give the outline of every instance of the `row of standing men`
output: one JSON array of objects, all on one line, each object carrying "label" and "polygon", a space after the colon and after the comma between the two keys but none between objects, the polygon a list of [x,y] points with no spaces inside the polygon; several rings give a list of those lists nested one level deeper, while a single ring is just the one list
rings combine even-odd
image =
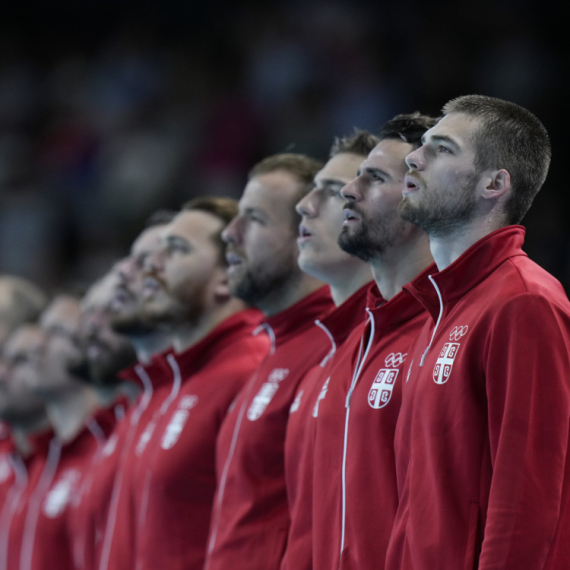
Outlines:
[{"label": "row of standing men", "polygon": [[570,407],[570,304],[561,285],[523,253],[524,228],[518,225],[546,178],[551,155],[547,132],[532,113],[510,102],[474,95],[449,101],[438,120],[417,113],[396,116],[373,135],[364,131],[335,141],[326,164],[295,153],[271,156],[254,166],[240,201],[208,197],[191,200],[177,213],[159,212],[135,241],[130,252],[79,299],[63,293],[52,300],[36,322],[17,327],[3,343],[0,370],[0,416],[6,423],[0,455],[0,569],[185,570],[258,570],[568,568],[570,564],[569,445]]}]

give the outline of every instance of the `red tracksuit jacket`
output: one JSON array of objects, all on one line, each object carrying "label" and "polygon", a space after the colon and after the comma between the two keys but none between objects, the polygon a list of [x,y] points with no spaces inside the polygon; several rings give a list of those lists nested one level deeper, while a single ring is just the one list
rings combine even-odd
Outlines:
[{"label": "red tracksuit jacket", "polygon": [[104,444],[115,423],[114,411],[110,409],[102,409],[86,422],[86,426],[73,441],[60,447],[59,458],[54,457],[51,466],[49,459],[42,477],[47,486],[40,492],[40,485],[30,502],[26,521],[20,565],[21,570],[65,570],[74,568],[71,545],[68,533],[68,508],[74,494],[78,492],[90,465],[93,454]]},{"label": "red tracksuit jacket", "polygon": [[[134,566],[135,530],[135,522],[141,506],[141,499],[132,492],[135,485],[134,481],[140,474],[141,458],[159,420],[167,411],[178,394],[181,384],[181,375],[171,350],[154,357],[149,367],[138,364],[120,376],[125,379],[139,380],[143,385],[144,390],[137,404],[127,415],[124,421],[126,433],[121,437],[119,455],[110,463],[117,465],[107,515],[102,543],[96,551],[99,559],[97,567],[101,570],[111,569],[126,570]],[[104,470],[111,467],[105,462]]]},{"label": "red tracksuit jacket", "polygon": [[8,432],[4,432],[4,427],[0,421],[0,513],[2,512],[3,506],[8,494],[14,480],[14,472],[11,457],[14,452],[14,446]]},{"label": "red tracksuit jacket", "polygon": [[425,322],[427,315],[421,304],[404,290],[385,303],[375,284],[369,290],[367,305],[368,320],[352,333],[337,356],[330,377],[326,396],[319,402],[314,457],[313,512],[313,569],[379,570],[383,568],[388,543],[397,506],[397,492],[393,441],[401,400],[403,368],[412,342]]},{"label": "red tracksuit jacket", "polygon": [[124,420],[125,414],[129,407],[129,403],[124,396],[120,396],[112,407],[115,424],[104,444],[99,446],[97,450],[93,455],[85,476],[78,491],[72,497],[69,507],[68,518],[69,534],[75,568],[93,570],[97,568],[96,563],[103,535],[113,483],[119,450],[124,437],[125,429],[129,425]]},{"label": "red tracksuit jacket", "polygon": [[33,451],[31,455],[21,461],[21,473],[15,482],[14,493],[9,508],[9,512],[4,509],[6,517],[3,521],[3,530],[6,529],[6,539],[0,562],[0,569],[20,570],[20,557],[27,516],[31,500],[38,486],[42,481],[42,477],[50,451],[53,459],[54,453],[59,453],[59,447],[53,438],[53,431],[50,429],[29,438]]},{"label": "red tracksuit jacket", "polygon": [[528,258],[521,249],[525,228],[513,225],[493,232],[476,243],[447,268],[408,290],[427,308],[430,317],[408,357],[402,407],[396,437],[396,459],[400,503],[387,557],[388,570],[450,570],[465,569],[540,570],[570,568],[570,460],[569,448],[570,402],[570,305],[559,282]]},{"label": "red tracksuit jacket", "polygon": [[204,562],[213,500],[216,487],[216,439],[221,425],[231,403],[269,350],[269,339],[264,335],[252,335],[262,320],[262,313],[251,309],[234,314],[219,325],[206,337],[184,352],[175,356],[184,380],[178,396],[155,430],[156,436],[149,443],[143,459],[145,473],[143,489],[133,491],[142,497],[143,509],[140,514],[136,540],[136,570],[155,570],[162,567],[171,570],[202,570]]},{"label": "red tracksuit jacket", "polygon": [[289,523],[284,470],[284,443],[286,426],[290,408],[299,382],[311,367],[320,362],[327,353],[330,344],[323,334],[315,330],[314,320],[334,308],[328,287],[323,287],[284,311],[268,319],[265,326],[272,340],[271,350],[240,394],[221,427],[217,445],[217,462],[218,484],[214,504],[205,570],[236,570],[278,570],[285,548]]},{"label": "red tracksuit jacket", "polygon": [[356,292],[341,305],[317,323],[330,342],[330,352],[320,364],[312,368],[301,381],[291,408],[287,427],[285,443],[285,472],[288,502],[291,521],[289,531],[286,551],[281,564],[281,570],[310,570],[312,566],[312,513],[314,434],[318,409],[319,397],[325,394],[330,370],[341,346],[353,329],[365,319],[366,298],[369,285],[367,284]]}]

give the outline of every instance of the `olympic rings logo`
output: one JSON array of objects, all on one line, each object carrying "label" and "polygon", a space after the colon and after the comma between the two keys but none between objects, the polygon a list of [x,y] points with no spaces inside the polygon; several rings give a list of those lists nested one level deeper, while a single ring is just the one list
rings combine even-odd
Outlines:
[{"label": "olympic rings logo", "polygon": [[453,341],[457,341],[462,337],[468,332],[468,326],[466,325],[464,326],[458,326],[454,327],[451,332],[449,338]]},{"label": "olympic rings logo", "polygon": [[405,360],[407,354],[397,353],[391,353],[386,357],[385,362],[386,366],[390,368],[395,368],[400,366]]}]

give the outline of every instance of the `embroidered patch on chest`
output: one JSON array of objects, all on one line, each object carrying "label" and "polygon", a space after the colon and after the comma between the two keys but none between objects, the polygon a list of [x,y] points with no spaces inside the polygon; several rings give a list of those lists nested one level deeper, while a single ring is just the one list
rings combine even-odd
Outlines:
[{"label": "embroidered patch on chest", "polygon": [[[449,378],[456,358],[461,345],[459,342],[450,342],[444,344],[435,363],[432,376],[435,383],[438,384],[445,384]],[[452,329],[449,337],[451,341],[457,341],[463,337],[468,331],[468,325],[457,326]]]},{"label": "embroidered patch on chest", "polygon": [[386,368],[379,370],[373,382],[368,395],[368,402],[371,407],[375,409],[380,409],[386,406],[390,401],[395,383],[399,373],[399,367],[405,360],[407,354],[397,353],[391,353],[386,357],[385,362]]},{"label": "embroidered patch on chest", "polygon": [[251,422],[259,419],[273,398],[279,387],[281,381],[287,377],[289,373],[288,369],[279,368],[272,370],[268,377],[267,382],[264,383],[251,403],[247,412],[247,417]]},{"label": "embroidered patch on chest", "polygon": [[47,496],[43,506],[44,515],[49,518],[54,519],[64,512],[69,503],[74,492],[80,477],[79,471],[72,469],[64,473],[50,491]]},{"label": "embroidered patch on chest", "polygon": [[178,405],[178,409],[174,412],[168,425],[165,430],[161,443],[162,449],[167,450],[172,448],[177,442],[190,415],[190,410],[195,407],[198,401],[198,396],[192,395],[187,395],[181,399]]}]

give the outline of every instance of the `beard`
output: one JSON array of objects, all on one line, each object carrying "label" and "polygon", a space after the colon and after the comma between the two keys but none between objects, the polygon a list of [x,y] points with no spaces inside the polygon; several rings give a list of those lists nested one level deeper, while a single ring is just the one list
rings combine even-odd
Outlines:
[{"label": "beard", "polygon": [[127,315],[116,314],[111,316],[110,324],[113,331],[119,334],[130,337],[142,337],[155,332],[156,328],[150,323],[144,320],[141,314],[133,312]]},{"label": "beard", "polygon": [[102,386],[116,385],[121,382],[118,373],[122,370],[135,363],[137,359],[136,354],[132,346],[128,343],[124,343],[114,348],[106,348],[103,357],[96,359],[90,359],[84,350],[81,359],[71,362],[67,367],[68,372],[77,379],[88,384]]},{"label": "beard", "polygon": [[356,257],[366,262],[368,262],[380,256],[388,249],[394,246],[398,237],[403,231],[405,222],[397,217],[394,212],[389,219],[385,216],[373,221],[366,219],[360,211],[355,208],[349,208],[358,213],[360,219],[360,223],[359,227],[351,232],[351,228],[344,225],[338,239],[338,243],[341,249],[347,253]]},{"label": "beard", "polygon": [[431,237],[440,238],[450,235],[463,226],[473,218],[476,204],[475,189],[480,173],[474,172],[467,179],[463,185],[455,191],[453,195],[429,194],[423,194],[423,202],[414,202],[406,195],[398,207],[398,212],[401,218],[416,225],[422,229]]},{"label": "beard", "polygon": [[229,284],[231,294],[235,297],[245,302],[248,306],[257,307],[264,304],[267,299],[280,297],[282,291],[287,290],[294,285],[294,276],[298,275],[299,271],[298,267],[281,267],[279,270],[271,272],[264,269],[255,271],[249,268],[244,271],[238,280],[234,281],[230,279]]},{"label": "beard", "polygon": [[205,285],[197,286],[187,285],[184,289],[172,293],[167,293],[165,289],[161,289],[157,295],[143,305],[142,314],[144,321],[154,329],[168,330],[181,324],[196,324],[204,316],[206,309],[206,299],[208,290]]}]

